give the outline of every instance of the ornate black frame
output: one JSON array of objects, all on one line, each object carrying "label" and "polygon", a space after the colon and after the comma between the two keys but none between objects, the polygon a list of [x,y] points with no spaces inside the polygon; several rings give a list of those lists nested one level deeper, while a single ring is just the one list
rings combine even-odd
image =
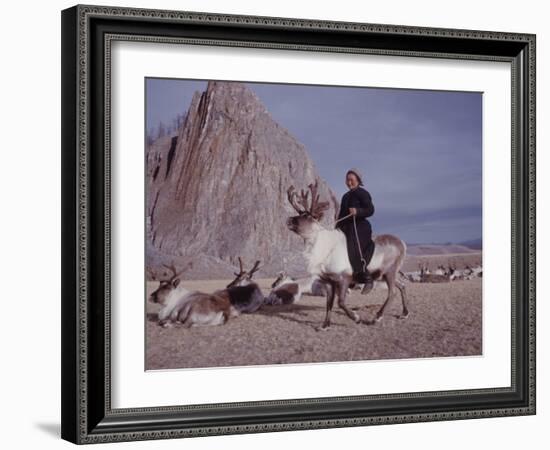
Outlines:
[{"label": "ornate black frame", "polygon": [[[62,438],[79,444],[88,443],[366,425],[535,414],[535,35],[290,19],[90,6],[76,6],[62,12]],[[427,57],[507,61],[512,65],[512,212],[512,385],[506,388],[408,394],[324,398],[207,405],[195,405],[119,410],[111,408],[110,393],[110,107],[110,43],[114,40],[139,40],[162,43],[186,42],[201,44]]]}]

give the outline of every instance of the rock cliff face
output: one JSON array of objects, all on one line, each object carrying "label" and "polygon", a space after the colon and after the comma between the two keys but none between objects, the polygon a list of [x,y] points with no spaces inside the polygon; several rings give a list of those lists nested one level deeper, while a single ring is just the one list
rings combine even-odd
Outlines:
[{"label": "rock cliff face", "polygon": [[292,183],[300,189],[318,178],[321,200],[329,200],[331,205],[324,218],[326,226],[332,224],[338,207],[334,194],[318,173],[305,148],[286,130],[274,121],[257,96],[242,83],[210,82],[205,92],[195,93],[184,123],[176,136],[160,138],[147,149],[147,206],[148,264],[152,266],[174,260],[183,265],[193,260],[194,276],[203,278],[230,277],[239,256],[251,265],[254,260],[262,260],[263,275],[269,276],[286,266],[298,270],[301,264],[299,255],[303,248],[303,241],[286,228],[285,220],[295,212],[287,202],[286,190]]}]

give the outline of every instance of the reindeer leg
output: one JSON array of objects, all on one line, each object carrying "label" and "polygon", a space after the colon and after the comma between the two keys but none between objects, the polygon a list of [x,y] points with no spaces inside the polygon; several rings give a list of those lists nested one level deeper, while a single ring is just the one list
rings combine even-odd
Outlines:
[{"label": "reindeer leg", "polygon": [[173,322],[169,321],[171,320],[159,320],[158,323],[159,326],[165,328],[172,328],[173,326]]},{"label": "reindeer leg", "polygon": [[330,325],[330,319],[331,311],[333,307],[335,294],[335,287],[333,283],[331,282],[328,287],[327,292],[326,314],[324,322],[321,328],[323,329],[327,329]]},{"label": "reindeer leg", "polygon": [[193,326],[193,321],[192,317],[193,313],[194,302],[188,302],[184,307],[178,314],[177,316],[178,320],[183,326],[183,327],[187,329]]},{"label": "reindeer leg", "polygon": [[338,292],[338,304],[340,308],[344,310],[348,317],[356,323],[360,323],[360,319],[359,315],[350,309],[345,305],[346,296],[349,284],[351,280],[346,277],[342,277],[344,278],[337,284]]},{"label": "reindeer leg", "polygon": [[407,306],[407,302],[405,285],[400,281],[396,279],[395,284],[397,287],[399,289],[402,301],[402,305],[403,309],[402,314],[399,318],[404,318],[408,317],[409,312]]},{"label": "reindeer leg", "polygon": [[388,289],[388,294],[386,299],[380,310],[378,312],[376,316],[376,321],[380,320],[383,314],[385,309],[389,302],[392,298],[394,294],[394,292],[395,276],[391,274],[386,274],[385,277],[384,276]]},{"label": "reindeer leg", "polygon": [[182,322],[182,326],[186,329],[188,329],[192,327],[193,325],[193,323],[189,316],[184,320],[186,321]]},{"label": "reindeer leg", "polygon": [[371,325],[379,321],[383,315],[385,309],[387,305],[392,297],[394,293],[393,288],[395,280],[395,275],[385,274],[384,278],[388,287],[388,294],[386,299],[384,303],[380,309],[377,313],[375,319],[367,322],[370,326]]}]

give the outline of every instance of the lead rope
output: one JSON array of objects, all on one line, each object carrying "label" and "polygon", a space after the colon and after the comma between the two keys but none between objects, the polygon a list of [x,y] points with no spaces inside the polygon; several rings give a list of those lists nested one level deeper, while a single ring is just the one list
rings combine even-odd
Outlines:
[{"label": "lead rope", "polygon": [[356,216],[350,213],[350,214],[341,218],[335,221],[335,225],[341,221],[342,221],[350,217],[353,217],[353,222],[356,240],[361,260],[363,267],[363,272],[366,272],[366,261],[363,256],[362,252],[359,238],[356,223]]},{"label": "lead rope", "polygon": [[335,225],[341,221],[342,221],[349,218],[349,217],[353,217],[353,222],[356,240],[361,260],[363,268],[363,272],[366,272],[366,261],[363,256],[362,252],[359,238],[356,223],[356,216],[350,213],[350,214],[339,219],[335,221]]},{"label": "lead rope", "polygon": [[353,215],[353,222],[356,240],[361,260],[363,268],[363,272],[366,272],[366,262],[363,256],[362,252],[358,233],[356,225],[356,217],[357,216]]}]

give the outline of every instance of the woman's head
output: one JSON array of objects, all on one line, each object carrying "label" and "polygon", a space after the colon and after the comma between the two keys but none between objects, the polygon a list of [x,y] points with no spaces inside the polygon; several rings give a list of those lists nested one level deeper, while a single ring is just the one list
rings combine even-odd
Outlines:
[{"label": "woman's head", "polygon": [[346,178],[345,182],[347,187],[350,189],[354,189],[358,187],[363,185],[361,173],[356,169],[350,169],[346,174]]}]

